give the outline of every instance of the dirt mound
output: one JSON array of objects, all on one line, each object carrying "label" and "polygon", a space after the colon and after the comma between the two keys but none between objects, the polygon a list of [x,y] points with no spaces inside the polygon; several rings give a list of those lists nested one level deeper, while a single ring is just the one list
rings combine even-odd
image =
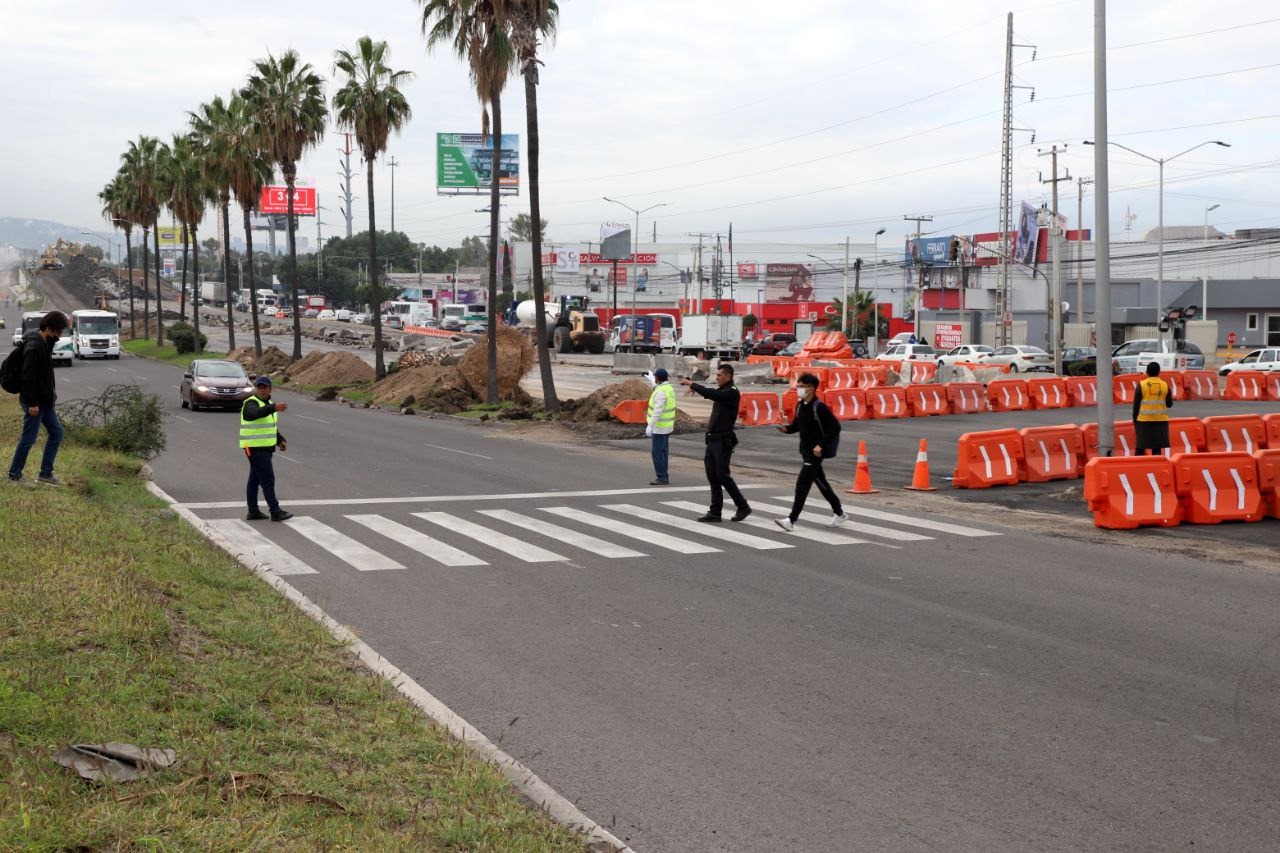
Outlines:
[{"label": "dirt mound", "polygon": [[[519,383],[536,364],[536,353],[522,334],[513,328],[501,327],[496,332],[497,349],[499,400],[514,400],[519,398]],[[480,338],[463,356],[457,368],[469,387],[482,396],[486,392],[488,378],[487,355],[487,338]]]},{"label": "dirt mound", "polygon": [[331,352],[320,354],[318,358],[311,359],[318,354],[313,352],[287,369],[286,376],[290,382],[317,387],[348,386],[371,381],[374,376],[374,369],[357,356],[347,352]]},{"label": "dirt mound", "polygon": [[239,362],[251,376],[274,373],[284,370],[290,363],[290,358],[277,347],[273,345],[263,350],[261,358],[255,357],[254,348],[250,346],[238,348],[228,353],[227,358]]},{"label": "dirt mound", "polygon": [[398,370],[374,385],[374,399],[376,403],[400,406],[411,398],[414,406],[418,409],[452,414],[464,410],[479,400],[464,378],[455,367],[446,367],[431,365]]}]

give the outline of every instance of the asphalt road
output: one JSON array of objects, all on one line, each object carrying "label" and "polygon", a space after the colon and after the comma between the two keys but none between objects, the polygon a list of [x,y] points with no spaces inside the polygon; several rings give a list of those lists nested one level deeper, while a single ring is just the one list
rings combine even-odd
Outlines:
[{"label": "asphalt road", "polygon": [[[245,465],[235,445],[236,414],[178,410],[174,367],[127,357],[58,371],[60,394],[67,400],[116,381],[136,381],[160,393],[171,416],[168,451],[154,463],[157,483],[204,518],[218,521],[332,615],[592,816],[640,850],[1272,849],[1280,835],[1280,634],[1276,627],[1280,572],[1150,550],[1134,539],[1041,533],[1012,513],[891,491],[858,504],[857,521],[836,534],[860,542],[822,542],[825,506],[810,501],[816,519],[789,535],[769,527],[767,506],[784,504],[795,461],[794,439],[755,429],[744,438],[741,478],[764,526],[687,524],[705,504],[696,437],[677,438],[672,489],[647,488],[652,471],[638,443],[618,446],[536,444],[504,429],[322,404],[280,391],[290,449],[276,464],[282,500],[299,517],[289,524],[240,524]],[[895,428],[872,422],[846,434],[841,457],[852,455],[858,431]],[[936,430],[944,418],[911,425]]]}]

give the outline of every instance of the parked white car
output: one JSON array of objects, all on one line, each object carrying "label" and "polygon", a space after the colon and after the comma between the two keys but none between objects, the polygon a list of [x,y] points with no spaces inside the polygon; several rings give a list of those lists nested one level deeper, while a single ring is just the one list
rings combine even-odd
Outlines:
[{"label": "parked white car", "polygon": [[317,319],[324,321],[327,320],[331,321],[336,319],[336,314],[334,310],[329,309],[325,309],[318,312]]},{"label": "parked white car", "polygon": [[367,312],[359,312],[353,314],[351,317],[351,322],[369,325],[372,321],[372,315]]},{"label": "parked white car", "polygon": [[947,364],[953,364],[957,362],[978,362],[982,356],[990,355],[994,350],[992,347],[984,345],[968,344],[962,344],[939,355],[937,360],[940,365]]},{"label": "parked white car", "polygon": [[334,319],[341,322],[349,322],[352,320],[353,312],[348,309],[336,309],[334,312]]},{"label": "parked white car", "polygon": [[983,356],[980,360],[982,364],[1010,366],[1010,372],[1053,372],[1053,357],[1040,347],[1022,345],[996,347],[991,353]]},{"label": "parked white car", "polygon": [[1252,350],[1238,361],[1223,365],[1219,370],[1219,376],[1226,376],[1235,371],[1250,370],[1265,372],[1280,372],[1280,347]]},{"label": "parked white car", "polygon": [[[1120,373],[1137,373],[1145,370],[1145,363],[1140,363],[1140,357],[1143,352],[1162,353],[1161,342],[1155,339],[1138,339],[1129,341],[1117,346],[1112,353],[1112,359],[1116,371]],[[1185,356],[1188,369],[1197,370],[1205,369],[1205,355],[1193,342],[1183,340],[1175,343],[1173,350],[1163,350]]]},{"label": "parked white car", "polygon": [[926,360],[931,361],[937,359],[937,352],[930,346],[919,344],[897,344],[875,357],[875,360],[889,361],[912,360]]}]

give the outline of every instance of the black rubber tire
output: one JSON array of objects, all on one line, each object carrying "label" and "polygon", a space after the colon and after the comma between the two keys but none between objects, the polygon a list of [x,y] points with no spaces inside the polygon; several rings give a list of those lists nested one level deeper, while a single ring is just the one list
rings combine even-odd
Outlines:
[{"label": "black rubber tire", "polygon": [[603,354],[605,347],[603,340],[592,344],[589,348],[589,352],[592,354]]},{"label": "black rubber tire", "polygon": [[1016,374],[1020,372],[1016,363],[1010,365],[1010,373]]}]

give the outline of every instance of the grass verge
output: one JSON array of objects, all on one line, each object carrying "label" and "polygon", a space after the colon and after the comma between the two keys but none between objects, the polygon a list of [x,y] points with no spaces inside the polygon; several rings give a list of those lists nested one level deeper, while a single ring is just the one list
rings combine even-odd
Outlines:
[{"label": "grass verge", "polygon": [[[196,356],[191,353],[185,353],[179,354],[173,345],[158,346],[154,340],[146,339],[125,340],[121,347],[126,351],[132,354],[168,363],[183,368],[187,367]],[[206,349],[197,357],[204,358],[225,358],[226,353],[222,351]]]},{"label": "grass verge", "polygon": [[[383,680],[368,673],[322,629],[203,538],[146,491],[135,459],[67,442],[59,456],[58,471],[69,487],[0,484],[0,804],[0,849],[154,849],[583,850],[585,841],[527,805],[495,770],[431,724]],[[89,784],[53,762],[50,751],[68,743],[109,741],[176,749],[177,767],[129,784]],[[11,396],[0,395],[0,435],[16,438],[19,424]]]}]

